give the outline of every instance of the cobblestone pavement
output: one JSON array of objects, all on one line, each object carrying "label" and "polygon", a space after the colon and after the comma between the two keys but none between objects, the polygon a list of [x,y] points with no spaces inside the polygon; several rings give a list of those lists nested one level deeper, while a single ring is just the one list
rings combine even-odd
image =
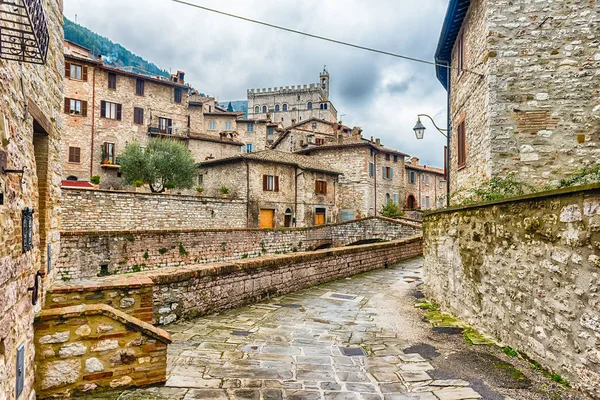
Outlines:
[{"label": "cobblestone pavement", "polygon": [[401,350],[411,345],[410,324],[403,324],[399,311],[401,298],[420,281],[422,258],[417,258],[400,263],[392,268],[379,270],[332,282],[250,306],[167,326],[175,341],[169,347],[168,381],[165,386],[127,391],[118,396],[119,400],[146,399],[255,399],[269,400],[284,399],[338,399],[351,400],[394,399],[450,400],[482,398],[463,380],[435,380],[430,377],[433,366],[417,353],[406,353]]}]

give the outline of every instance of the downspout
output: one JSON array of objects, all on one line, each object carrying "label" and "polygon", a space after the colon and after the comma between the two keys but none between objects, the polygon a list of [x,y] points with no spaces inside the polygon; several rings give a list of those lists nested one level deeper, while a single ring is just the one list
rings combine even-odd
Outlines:
[{"label": "downspout", "polygon": [[375,151],[373,152],[374,170],[374,216],[377,216],[377,170],[378,170],[376,161],[377,159],[377,152]]},{"label": "downspout", "polygon": [[450,141],[451,135],[451,113],[450,104],[451,82],[451,63],[446,63],[447,79],[447,149],[446,153],[447,175],[446,177],[447,181],[447,195],[446,193],[447,204],[448,208],[450,205],[450,191],[451,183],[450,185],[451,155]]},{"label": "downspout", "polygon": [[90,159],[90,180],[93,175],[93,166],[94,146],[95,124],[95,77],[96,67],[93,68],[92,87],[92,104],[91,117],[92,121],[91,128],[91,138]]},{"label": "downspout", "polygon": [[246,164],[246,228],[249,228],[250,222],[250,206],[249,185],[249,165],[248,161],[244,159],[244,163]]},{"label": "downspout", "polygon": [[297,191],[298,183],[298,168],[299,167],[295,166],[295,183],[294,192],[295,190],[294,199],[294,211],[292,215],[293,215],[293,226],[296,227],[297,217],[298,197],[298,189]]}]

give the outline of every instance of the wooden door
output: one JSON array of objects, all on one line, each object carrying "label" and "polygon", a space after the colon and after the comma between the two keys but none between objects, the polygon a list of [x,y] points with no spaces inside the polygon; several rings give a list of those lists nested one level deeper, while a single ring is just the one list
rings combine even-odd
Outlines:
[{"label": "wooden door", "polygon": [[316,209],[315,216],[315,220],[314,224],[317,225],[321,225],[325,224],[325,219],[326,213],[324,209],[318,208],[320,209]]},{"label": "wooden door", "polygon": [[272,209],[260,209],[259,226],[261,229],[270,228],[274,228],[274,210]]}]

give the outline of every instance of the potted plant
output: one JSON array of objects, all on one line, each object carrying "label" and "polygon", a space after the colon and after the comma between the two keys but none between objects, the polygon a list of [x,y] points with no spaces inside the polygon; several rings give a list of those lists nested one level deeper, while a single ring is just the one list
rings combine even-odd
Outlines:
[{"label": "potted plant", "polygon": [[222,198],[229,198],[229,188],[228,188],[225,186],[221,186],[219,190]]},{"label": "potted plant", "polygon": [[166,190],[164,191],[169,194],[170,194],[172,189],[176,188],[175,187],[175,184],[173,182],[169,181],[167,182],[166,182],[164,186]]},{"label": "potted plant", "polygon": [[198,196],[202,196],[204,189],[204,188],[199,186],[197,187],[196,188],[196,195]]},{"label": "potted plant", "polygon": [[141,187],[142,187],[144,183],[143,180],[135,180],[134,182],[133,180],[133,184],[135,188],[136,193],[137,192],[141,192]]},{"label": "potted plant", "polygon": [[100,180],[100,176],[99,175],[95,175],[90,178],[90,181],[93,185],[94,189],[98,189],[99,187]]}]

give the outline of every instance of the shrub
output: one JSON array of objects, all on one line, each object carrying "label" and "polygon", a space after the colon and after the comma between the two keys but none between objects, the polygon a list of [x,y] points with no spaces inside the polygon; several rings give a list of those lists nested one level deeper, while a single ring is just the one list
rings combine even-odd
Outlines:
[{"label": "shrub", "polygon": [[221,194],[225,195],[229,194],[229,188],[228,188],[225,186],[221,186],[219,190]]},{"label": "shrub", "polygon": [[97,185],[100,183],[100,177],[99,175],[95,175],[91,177],[90,180],[91,183]]},{"label": "shrub", "polygon": [[399,206],[396,204],[391,200],[389,202],[382,207],[380,214],[385,217],[390,218],[394,218],[404,216],[404,212],[400,210]]},{"label": "shrub", "polygon": [[142,187],[144,183],[144,181],[140,179],[136,180],[135,180],[131,183],[133,183],[133,186],[138,187]]}]

